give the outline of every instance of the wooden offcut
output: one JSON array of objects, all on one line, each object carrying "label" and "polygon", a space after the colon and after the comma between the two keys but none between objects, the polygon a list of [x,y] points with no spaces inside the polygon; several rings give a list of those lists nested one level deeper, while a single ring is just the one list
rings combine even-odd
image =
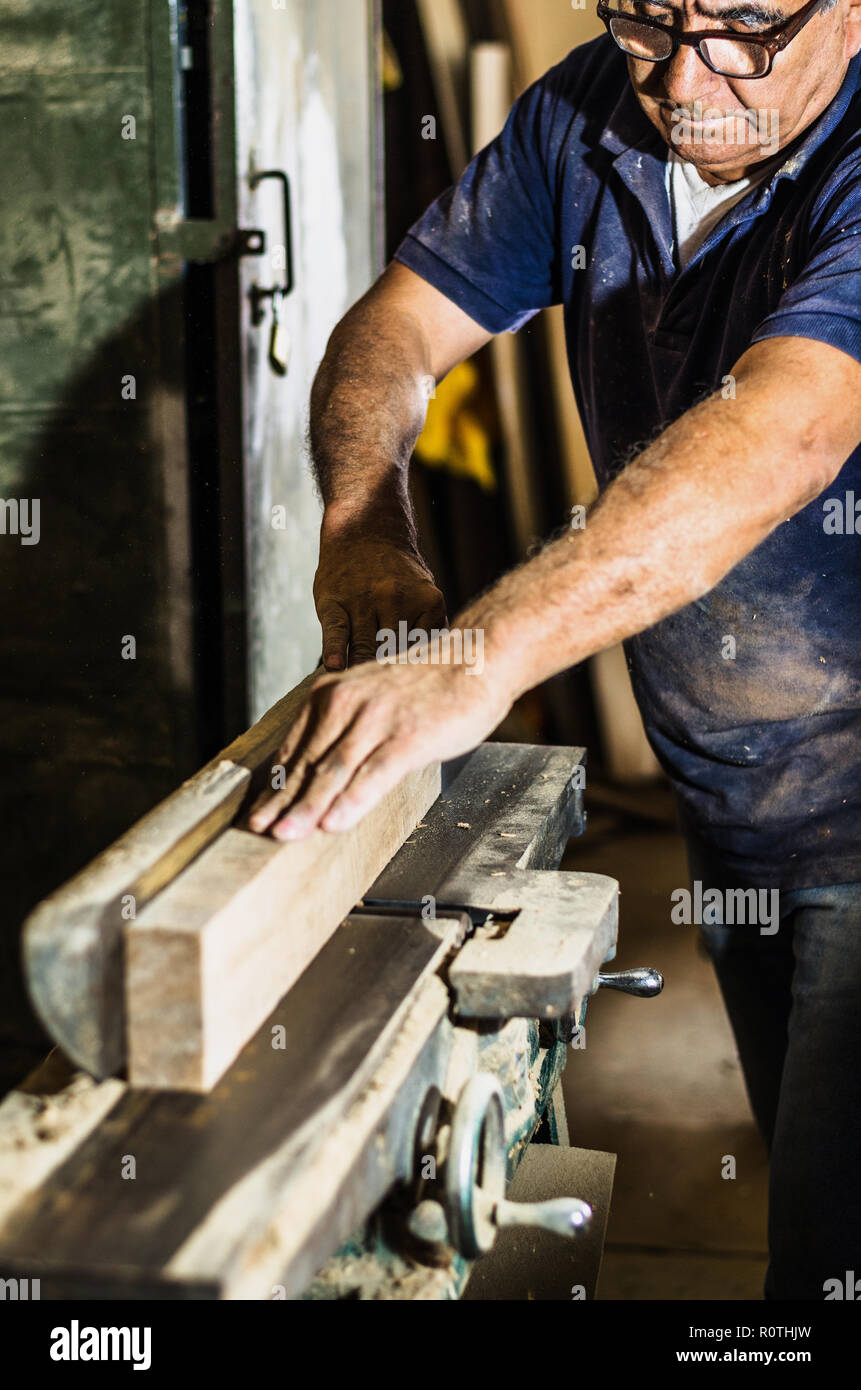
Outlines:
[{"label": "wooden offcut", "polygon": [[459,0],[418,0],[417,11],[424,38],[435,93],[441,116],[442,133],[453,177],[459,178],[466,167],[469,157],[466,130],[466,114],[468,87],[467,58],[469,43],[467,26]]},{"label": "wooden offcut", "polygon": [[126,1018],[129,1076],[134,1086],[208,1091],[315,956],[418,823],[440,792],[439,764],[407,776],[352,830],[336,835],[318,830],[307,840],[283,844],[242,829],[229,828],[191,864],[126,928]]},{"label": "wooden offcut", "polygon": [[[527,558],[530,547],[543,531],[537,487],[539,468],[535,436],[529,402],[530,393],[525,341],[518,335],[503,332],[493,338],[490,348],[499,419],[505,446],[504,479],[517,561]],[[476,154],[497,137],[505,125],[513,100],[510,48],[503,43],[482,43],[474,46],[471,52],[472,146]]]}]

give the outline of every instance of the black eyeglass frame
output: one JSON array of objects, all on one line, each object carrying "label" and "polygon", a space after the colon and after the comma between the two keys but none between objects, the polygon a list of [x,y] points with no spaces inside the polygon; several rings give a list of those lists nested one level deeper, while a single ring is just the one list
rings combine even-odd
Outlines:
[{"label": "black eyeglass frame", "polygon": [[[707,67],[718,75],[735,77],[742,81],[760,80],[771,74],[776,56],[785,49],[828,0],[808,0],[807,4],[780,29],[769,37],[740,34],[722,29],[713,29],[694,31],[679,31],[651,17],[635,15],[614,9],[602,2],[597,5],[597,14],[604,22],[610,35],[624,53],[611,28],[611,20],[617,18],[658,30],[670,36],[673,42],[673,48],[666,58],[654,58],[636,56],[638,60],[650,62],[667,62],[674,56],[680,44],[695,47],[700,58]],[[768,56],[768,67],[764,72],[746,76],[723,73],[710,62],[701,49],[701,44],[708,39],[730,39],[739,43],[756,45],[764,49]]]}]

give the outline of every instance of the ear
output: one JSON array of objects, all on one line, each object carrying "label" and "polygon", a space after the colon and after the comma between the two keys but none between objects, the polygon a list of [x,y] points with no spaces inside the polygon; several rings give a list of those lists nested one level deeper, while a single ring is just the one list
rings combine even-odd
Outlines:
[{"label": "ear", "polygon": [[849,0],[848,8],[844,23],[844,57],[847,62],[857,55],[861,49],[861,0]]}]

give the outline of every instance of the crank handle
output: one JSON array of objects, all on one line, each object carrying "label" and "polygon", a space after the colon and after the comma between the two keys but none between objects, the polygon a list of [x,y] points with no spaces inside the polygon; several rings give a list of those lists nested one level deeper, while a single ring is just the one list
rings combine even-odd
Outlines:
[{"label": "crank handle", "polygon": [[600,972],[597,977],[597,988],[607,988],[643,998],[657,997],[662,991],[664,986],[664,979],[660,972],[652,968],[637,968],[618,972]]},{"label": "crank handle", "polygon": [[563,1197],[536,1203],[521,1203],[502,1200],[497,1202],[493,1212],[492,1219],[497,1228],[529,1227],[542,1229],[567,1237],[575,1237],[588,1226],[593,1214],[589,1204],[579,1199]]},{"label": "crank handle", "polygon": [[592,989],[583,999],[576,1023],[572,1018],[570,1040],[574,1043],[579,1030],[584,1027],[587,1007],[590,998],[596,994],[599,989],[604,988],[622,992],[636,997],[647,998],[657,997],[662,991],[664,986],[664,977],[656,969],[645,967],[616,972],[599,972],[595,977]]}]

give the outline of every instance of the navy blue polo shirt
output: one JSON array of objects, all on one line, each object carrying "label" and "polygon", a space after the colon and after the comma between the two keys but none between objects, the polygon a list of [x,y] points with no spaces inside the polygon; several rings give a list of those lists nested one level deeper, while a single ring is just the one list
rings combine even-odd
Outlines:
[{"label": "navy blue polo shirt", "polygon": [[[412,228],[395,255],[491,332],[516,331],[543,307],[563,303],[571,378],[601,488],[658,432],[716,389],[752,342],[787,335],[819,340],[861,359],[861,59],[854,59],[836,100],[792,148],[785,162],[727,213],[682,273],[676,270],[665,168],[669,149],[640,109],[621,53],[607,35],[574,50],[518,99],[502,132]],[[853,492],[861,502],[861,447],[825,494],[775,531],[706,596],[626,643],[633,685],[651,743],[677,791],[684,820],[740,878],[757,886],[792,887],[861,880],[861,643],[861,506],[855,535]]]}]

